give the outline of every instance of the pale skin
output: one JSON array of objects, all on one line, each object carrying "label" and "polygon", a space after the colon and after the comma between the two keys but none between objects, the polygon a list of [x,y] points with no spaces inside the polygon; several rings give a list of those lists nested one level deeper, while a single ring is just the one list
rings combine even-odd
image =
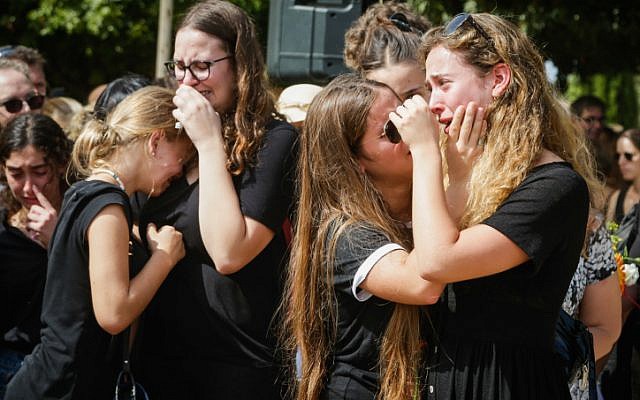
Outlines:
[{"label": "pale skin", "polygon": [[[148,226],[147,235],[151,256],[140,272],[133,279],[129,280],[129,229],[124,210],[118,205],[113,204],[107,206],[98,213],[91,223],[87,232],[89,255],[89,273],[93,308],[98,324],[106,331],[114,335],[125,329],[140,315],[170,271],[185,254],[181,233],[170,226],[164,226],[158,229],[152,223]],[[128,195],[138,191],[148,194],[155,188],[157,194],[166,188],[170,179],[180,174],[182,160],[188,150],[188,145],[179,143],[168,143],[163,134],[159,132],[153,134],[150,139],[141,144],[123,148],[109,162],[117,172],[124,184]],[[114,178],[102,172],[95,172],[87,179],[105,181],[113,184],[117,184]],[[173,148],[168,150],[170,145],[182,150],[176,153]]]},{"label": "pale skin", "polygon": [[[438,116],[439,122],[447,124],[447,129],[451,114],[460,104],[456,102],[454,96],[471,101],[475,98],[484,102],[479,104],[486,107],[486,99],[502,95],[508,86],[511,76],[510,68],[504,64],[497,64],[489,74],[480,78],[471,67],[464,64],[452,53],[442,48],[435,48],[428,56],[426,65],[427,75],[427,87],[430,91],[429,104],[421,96],[414,96],[388,116],[398,127],[404,141],[410,146],[414,162],[413,210],[415,250],[410,254],[424,279],[444,283],[457,282],[492,275],[516,267],[529,259],[525,252],[507,237],[495,229],[481,223],[460,231],[449,210],[442,184],[443,175],[441,167],[441,159],[436,132],[434,113]],[[537,164],[560,160],[552,152],[544,151]],[[459,94],[455,94],[459,83],[470,77],[474,79],[472,88],[467,86]],[[439,229],[429,229],[435,225]]]},{"label": "pale skin", "polygon": [[[361,288],[380,298],[403,304],[432,304],[437,301],[444,287],[444,284],[420,278],[420,268],[412,254],[416,252],[415,248],[410,252],[399,250],[388,253],[378,261],[361,284]],[[456,179],[467,180],[472,164],[482,151],[478,143],[484,132],[483,110],[472,105],[466,115],[462,108],[456,111],[456,115],[451,125],[449,143],[447,153],[452,157],[454,173],[452,178],[455,183]],[[363,139],[364,146],[368,144],[382,129],[385,119],[376,117],[386,114],[397,106],[397,102],[390,98],[379,107],[377,101],[372,108],[367,129]],[[411,207],[411,181],[407,190],[389,190],[381,192],[390,210],[400,210],[404,207]],[[416,219],[421,215],[413,215],[413,233],[415,238],[417,226],[428,229],[428,225]],[[379,176],[380,180],[385,182],[388,187],[392,181],[401,187],[406,184],[401,180],[395,181],[387,176]],[[431,134],[437,136],[439,129],[435,121],[428,129],[434,130]],[[402,193],[407,192],[406,200],[399,196],[391,196],[387,193]],[[365,172],[373,160],[362,163]],[[457,186],[455,194],[447,193],[448,198],[459,195]],[[456,207],[464,203],[458,202],[449,206]],[[414,188],[416,179],[424,179],[414,174]],[[383,165],[393,165],[381,159]],[[378,181],[373,177],[374,185],[378,186]],[[405,146],[400,143],[393,146]],[[385,98],[382,92],[379,97]],[[392,145],[386,142],[386,146]]]},{"label": "pale skin", "polygon": [[9,217],[9,221],[11,225],[19,229],[27,236],[43,247],[47,247],[57,221],[57,213],[60,207],[62,196],[60,189],[60,180],[65,168],[53,165],[47,161],[46,156],[42,151],[37,149],[32,145],[28,145],[23,148],[13,151],[3,167],[8,185],[14,197],[23,207],[17,212]]},{"label": "pale skin", "polygon": [[[196,89],[183,84],[177,91],[174,100],[177,108],[173,113],[177,120],[181,121],[198,152],[199,158],[199,220],[202,239],[207,250],[213,261],[218,272],[225,275],[235,273],[244,267],[264,249],[274,236],[274,232],[263,224],[249,217],[243,216],[238,196],[234,188],[231,175],[226,168],[226,155],[223,142],[220,117],[211,104]],[[211,199],[216,199],[215,207],[211,207]]]}]

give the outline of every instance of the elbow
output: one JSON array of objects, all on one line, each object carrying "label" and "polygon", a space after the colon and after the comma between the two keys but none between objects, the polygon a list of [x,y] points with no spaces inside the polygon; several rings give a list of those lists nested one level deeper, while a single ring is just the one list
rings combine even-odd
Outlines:
[{"label": "elbow", "polygon": [[245,264],[241,263],[240,261],[229,258],[222,259],[213,259],[216,271],[222,275],[230,275],[237,272],[243,268]]},{"label": "elbow", "polygon": [[100,327],[105,331],[111,335],[116,335],[120,333],[126,329],[130,325],[121,318],[114,316],[116,315],[110,316],[102,316],[96,315],[96,319]]}]

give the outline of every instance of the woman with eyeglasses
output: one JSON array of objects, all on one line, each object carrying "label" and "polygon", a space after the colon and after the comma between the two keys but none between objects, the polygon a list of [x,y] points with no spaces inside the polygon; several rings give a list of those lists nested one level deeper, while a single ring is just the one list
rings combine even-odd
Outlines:
[{"label": "woman with eyeglasses", "polygon": [[372,4],[361,17],[355,21],[345,34],[344,60],[347,67],[352,70],[362,73],[369,79],[384,83],[394,90],[402,101],[416,94],[424,95],[424,66],[417,61],[417,51],[420,41],[420,36],[430,28],[430,24],[425,17],[420,16],[413,12],[406,4],[391,2]]},{"label": "woman with eyeglasses", "polygon": [[40,343],[25,360],[8,385],[5,399],[113,399],[117,370],[124,343],[118,344],[114,337],[124,330],[139,316],[169,272],[185,254],[180,232],[169,226],[150,226],[145,230],[150,256],[142,260],[131,242],[131,214],[129,198],[135,191],[152,195],[161,193],[182,170],[183,163],[193,152],[192,144],[184,134],[174,128],[172,90],[150,86],[134,93],[122,101],[104,121],[90,120],[74,144],[72,159],[76,172],[85,178],[71,186],[65,193],[57,223],[49,244],[49,256],[42,303]]},{"label": "woman with eyeglasses", "polygon": [[[334,79],[314,99],[309,109],[302,138],[299,165],[299,199],[284,308],[283,344],[291,359],[299,348],[301,363],[295,399],[411,399],[418,395],[421,383],[418,377],[422,355],[421,316],[418,306],[437,302],[444,285],[420,279],[413,238],[419,231],[433,229],[428,220],[412,218],[412,187],[425,171],[414,171],[408,147],[390,133],[389,114],[402,102],[388,85],[367,79],[358,74],[347,74]],[[464,124],[461,111],[452,125],[452,136],[459,136],[461,148],[470,150],[459,158],[467,161],[466,173],[481,151],[477,144],[482,134],[482,112],[475,108],[468,111]],[[460,169],[457,175],[464,176],[466,172]]]},{"label": "woman with eyeglasses", "polygon": [[[423,38],[420,53],[425,63],[428,100],[415,96],[389,114],[413,155],[414,171],[427,171],[414,181],[413,218],[429,220],[431,230],[413,232],[421,277],[447,285],[444,301],[438,305],[443,316],[437,323],[437,346],[429,346],[424,399],[569,399],[567,377],[562,371],[553,351],[556,319],[583,246],[591,195],[597,196],[601,187],[595,176],[595,167],[584,137],[546,79],[542,57],[530,39],[513,24],[497,15],[464,13],[456,16],[447,25],[432,29]],[[446,203],[442,185],[443,172],[437,130],[433,129],[434,114],[446,133],[450,133],[455,110],[475,103],[486,110],[487,130],[484,151],[473,167],[469,181],[466,207],[459,223],[453,218]]]},{"label": "woman with eyeglasses", "polygon": [[50,118],[43,115],[30,113],[17,116],[0,132],[0,160],[2,167],[0,175],[2,201],[5,206],[0,212],[0,257],[2,261],[0,268],[0,397],[4,397],[4,390],[9,378],[17,371],[25,355],[29,354],[40,340],[40,314],[47,264],[47,247],[58,218],[62,197],[67,187],[64,177],[70,157],[72,145],[60,127]]},{"label": "woman with eyeglasses", "polygon": [[37,112],[41,109],[44,103],[44,96],[38,93],[29,77],[29,70],[26,64],[20,61],[0,58],[0,128],[6,125],[10,119],[20,114],[32,111]]},{"label": "woman with eyeglasses", "polygon": [[283,272],[288,256],[284,225],[292,205],[297,134],[293,127],[277,116],[273,98],[268,88],[261,48],[252,21],[244,11],[229,2],[212,0],[197,3],[189,10],[177,29],[173,59],[165,64],[180,85],[176,92],[174,116],[192,139],[198,152],[198,161],[162,195],[147,202],[140,215],[141,228],[150,222],[172,225],[183,232],[187,256],[172,272],[145,314],[141,344],[142,374],[140,378],[154,399],[280,399],[283,395],[279,382],[281,366],[276,353],[275,314],[281,298]]}]

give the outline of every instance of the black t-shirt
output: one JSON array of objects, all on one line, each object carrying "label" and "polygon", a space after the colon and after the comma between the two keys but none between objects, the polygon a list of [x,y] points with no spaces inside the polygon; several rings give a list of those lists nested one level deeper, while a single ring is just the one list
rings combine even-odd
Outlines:
[{"label": "black t-shirt", "polygon": [[447,285],[443,303],[439,303],[439,346],[430,348],[428,386],[424,393],[426,399],[562,399],[568,397],[568,385],[553,352],[555,325],[562,302],[577,265],[584,240],[589,209],[588,188],[583,178],[572,169],[568,163],[560,162],[537,166],[484,223],[498,230],[512,241],[528,255],[529,260],[518,266],[497,274]]},{"label": "black t-shirt", "polygon": [[43,300],[41,342],[25,360],[21,368],[9,384],[5,399],[111,399],[113,395],[117,362],[109,359],[109,347],[112,341],[112,336],[99,327],[93,311],[89,274],[89,257],[86,233],[89,226],[97,214],[106,206],[116,204],[122,206],[129,222],[130,218],[129,202],[125,192],[113,185],[100,181],[79,181],[66,191],[58,221],[50,243],[48,268]]},{"label": "black t-shirt", "polygon": [[28,354],[40,340],[40,315],[47,263],[47,250],[24,235],[22,231],[8,224],[4,211],[0,213],[0,261],[0,315],[0,347],[8,348],[20,351]]},{"label": "black t-shirt", "polygon": [[379,355],[382,337],[395,307],[395,303],[378,298],[358,287],[363,282],[369,272],[382,257],[392,251],[402,249],[400,245],[391,242],[384,233],[364,224],[355,224],[346,228],[337,239],[333,275],[334,287],[337,304],[337,336],[332,355],[329,359],[327,384],[322,394],[322,399],[374,399],[379,389]]},{"label": "black t-shirt", "polygon": [[[171,225],[182,232],[187,254],[171,272],[144,313],[144,331],[141,337],[141,355],[143,363],[150,367],[166,360],[206,360],[253,367],[272,367],[274,363],[275,340],[274,331],[274,315],[281,298],[283,271],[288,255],[282,224],[291,212],[297,154],[297,132],[290,124],[274,120],[268,127],[263,144],[258,152],[256,165],[247,167],[242,174],[232,177],[243,214],[263,224],[275,232],[275,236],[262,252],[238,272],[230,275],[218,274],[205,248],[200,235],[198,209],[199,181],[189,185],[185,178],[178,179],[160,196],[148,199],[140,214],[141,232],[145,232],[147,224],[152,222],[158,226]],[[169,379],[155,373],[149,378],[158,381]],[[215,208],[217,199],[209,199],[210,206]]]}]

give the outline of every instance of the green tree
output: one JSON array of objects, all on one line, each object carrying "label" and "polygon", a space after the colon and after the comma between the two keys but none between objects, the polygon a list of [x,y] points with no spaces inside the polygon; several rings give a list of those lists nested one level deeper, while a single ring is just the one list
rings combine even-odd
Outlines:
[{"label": "green tree", "polygon": [[[84,101],[89,91],[95,86],[109,81],[128,72],[133,72],[152,77],[154,72],[159,1],[126,0],[14,0],[6,3],[6,8],[0,17],[0,43],[22,44],[36,48],[47,58],[47,77],[52,88],[63,88],[65,94]],[[261,34],[266,44],[266,24],[268,20],[268,2],[260,0],[240,0],[233,1],[254,17],[259,27],[265,27]],[[188,7],[194,4],[195,0],[174,0],[174,25]]]}]

